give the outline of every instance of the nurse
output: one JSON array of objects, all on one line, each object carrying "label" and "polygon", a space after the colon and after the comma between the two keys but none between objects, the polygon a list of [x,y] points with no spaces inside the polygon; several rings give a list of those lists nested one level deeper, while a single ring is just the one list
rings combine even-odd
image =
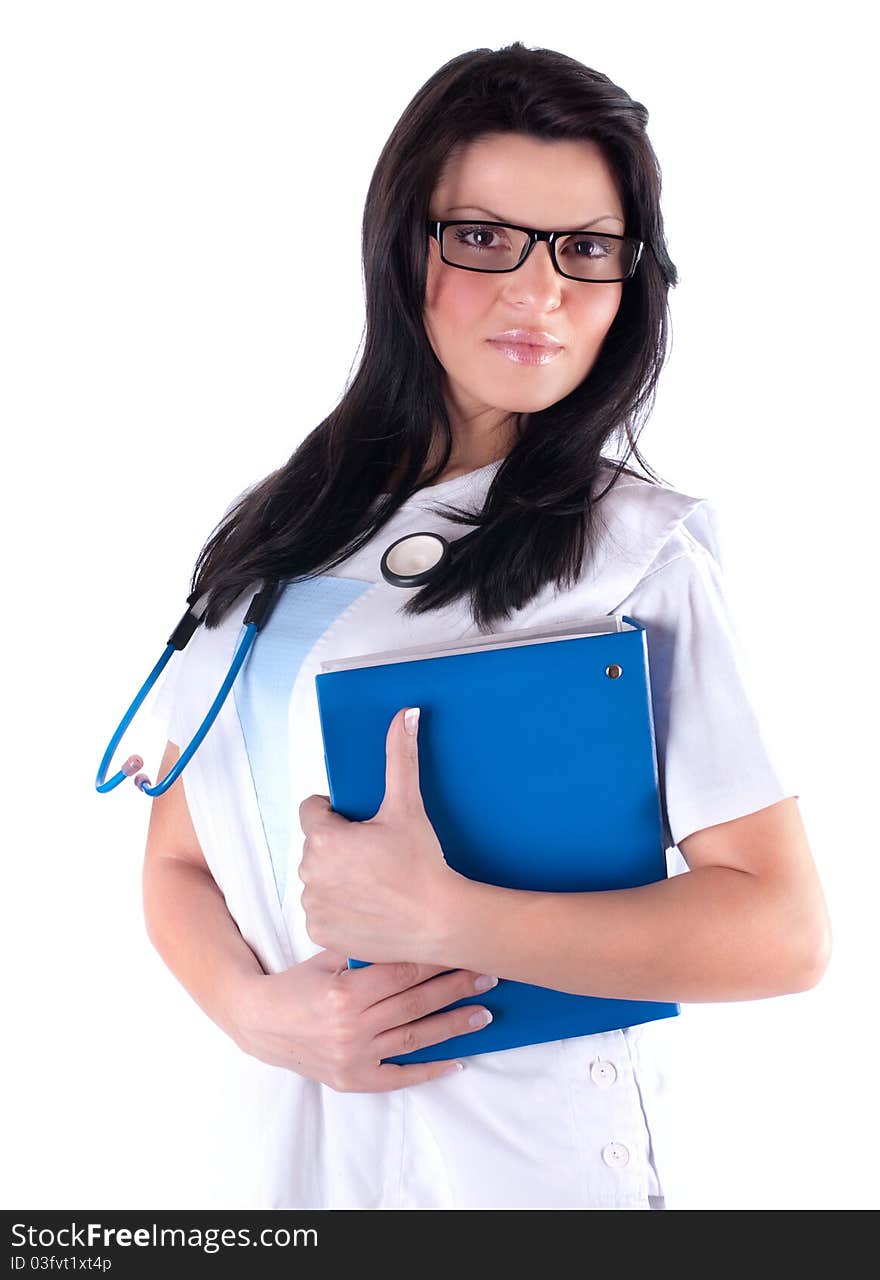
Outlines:
[{"label": "nurse", "polygon": [[[647,110],[606,77],[561,54],[516,44],[457,56],[427,80],[396,124],[373,173],[362,226],[368,331],[362,363],[340,403],[279,468],[241,493],[203,549],[191,587],[211,593],[203,624],[171,666],[158,705],[169,721],[162,777],[201,721],[226,673],[257,578],[278,577],[286,584],[215,724],[178,781],[153,801],[144,872],[145,914],[152,943],[204,1012],[222,1028],[228,1095],[219,1199],[238,1206],[302,1208],[666,1208],[668,1192],[656,1131],[662,1040],[676,1028],[652,1024],[452,1060],[398,1066],[380,1059],[465,1033],[479,1037],[473,1006],[442,1012],[465,996],[506,978],[599,996],[662,1001],[732,1001],[805,991],[822,978],[831,946],[827,910],[793,790],[763,734],[724,590],[717,524],[712,505],[608,459],[611,443],[626,439],[639,462],[633,428],[655,392],[666,351],[668,290],[678,280],[664,240],[658,163],[646,133]],[[647,627],[664,830],[678,873],[643,888],[588,894],[526,893],[468,881],[449,869],[419,790],[418,708],[400,708],[387,727],[385,801],[369,822],[351,822],[330,809],[313,678],[325,659],[571,620],[622,611]],[[382,578],[381,555],[394,540],[420,530],[444,534],[454,551],[427,585],[400,589]],[[322,256],[331,288],[336,268],[333,239],[314,219],[300,251]],[[376,962],[349,971],[347,954]]]}]

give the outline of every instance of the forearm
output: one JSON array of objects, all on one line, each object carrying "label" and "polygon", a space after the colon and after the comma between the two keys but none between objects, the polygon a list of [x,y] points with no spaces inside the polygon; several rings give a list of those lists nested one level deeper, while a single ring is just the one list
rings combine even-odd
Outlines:
[{"label": "forearm", "polygon": [[153,855],[145,860],[143,875],[144,914],[149,938],[170,970],[209,1017],[235,1040],[239,1013],[249,979],[263,974],[262,966],[243,938],[227,907],[222,893],[209,873],[183,859]]},{"label": "forearm", "polygon": [[803,923],[781,888],[772,890],[755,875],[723,866],[707,866],[638,888],[584,893],[548,893],[500,888],[456,876],[424,960],[575,993],[635,1000],[699,1002],[754,999],[797,991],[811,984]]}]

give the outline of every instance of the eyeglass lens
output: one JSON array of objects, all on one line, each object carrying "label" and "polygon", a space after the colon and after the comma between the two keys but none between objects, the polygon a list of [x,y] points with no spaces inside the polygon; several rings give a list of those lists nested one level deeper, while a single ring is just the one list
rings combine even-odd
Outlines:
[{"label": "eyeglass lens", "polygon": [[[454,265],[491,271],[510,270],[519,263],[528,243],[528,234],[510,227],[472,223],[447,226],[443,232],[443,256]],[[576,278],[588,280],[619,280],[627,277],[633,265],[637,244],[631,240],[615,238],[592,232],[577,232],[558,238],[555,243],[557,260],[562,271]]]}]

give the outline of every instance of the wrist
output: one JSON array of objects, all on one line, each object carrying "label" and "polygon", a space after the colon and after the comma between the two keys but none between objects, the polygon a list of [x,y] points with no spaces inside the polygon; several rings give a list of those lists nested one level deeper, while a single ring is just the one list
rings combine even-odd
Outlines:
[{"label": "wrist", "polygon": [[471,921],[481,885],[447,866],[434,897],[435,908],[429,926],[422,935],[424,946],[423,953],[419,958],[423,964],[445,964],[449,967],[468,967],[464,957],[466,953]]}]

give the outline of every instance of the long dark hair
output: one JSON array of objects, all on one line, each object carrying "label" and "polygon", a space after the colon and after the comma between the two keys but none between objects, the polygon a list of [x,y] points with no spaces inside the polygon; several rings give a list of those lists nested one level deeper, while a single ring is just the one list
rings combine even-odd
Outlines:
[{"label": "long dark hair", "polygon": [[[453,436],[441,389],[444,371],[428,340],[422,319],[429,245],[425,224],[434,188],[451,156],[481,136],[514,132],[542,139],[590,139],[600,146],[621,187],[627,233],[646,243],[636,274],[623,284],[621,303],[593,366],[581,384],[559,401],[535,413],[513,415],[515,442],[497,470],[480,513],[447,505],[443,514],[473,529],[452,543],[453,553],[440,571],[405,602],[404,611],[422,613],[468,595],[474,622],[482,630],[529,602],[544,584],[572,585],[595,544],[595,506],[623,472],[632,455],[656,481],[637,448],[637,436],[651,410],[668,343],[667,293],[679,280],[665,247],[660,201],[660,168],[646,132],[648,111],[606,76],[561,53],[516,42],[498,50],[476,49],[449,60],[421,87],[396,123],[375,166],[363,215],[362,246],[366,301],[363,359],[339,403],[280,467],[251,487],[225,515],[201,550],[192,576],[190,601],[209,592],[203,623],[214,628],[245,589],[257,582],[318,576],[361,548],[411,494],[441,476],[450,455]],[[594,491],[606,443],[613,436],[627,447],[602,494]],[[446,439],[443,459],[420,481],[434,439]],[[391,475],[405,462],[399,485],[384,497]]]}]

